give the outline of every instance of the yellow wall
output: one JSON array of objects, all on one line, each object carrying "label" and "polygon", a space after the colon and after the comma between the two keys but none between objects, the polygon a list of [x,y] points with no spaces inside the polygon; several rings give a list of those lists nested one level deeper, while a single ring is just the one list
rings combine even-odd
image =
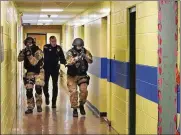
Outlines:
[{"label": "yellow wall", "polygon": [[[106,57],[113,60],[115,55],[115,60],[123,62],[129,62],[129,50],[128,27],[129,22],[128,9],[136,5],[136,63],[147,66],[157,67],[157,46],[158,48],[157,38],[158,6],[156,1],[113,1],[110,6],[109,2],[102,2],[94,6],[72,20],[75,21],[81,17],[90,19],[90,14],[97,13],[104,8],[111,8],[111,15],[108,15],[107,44],[102,40],[104,33],[104,22],[101,18],[102,16],[88,21],[87,23],[84,23],[84,39],[86,48],[90,50],[95,57]],[[96,107],[100,110],[107,111],[108,116],[107,117],[111,122],[113,128],[121,134],[128,134],[128,116],[129,100],[128,102],[129,91],[115,84],[107,82],[107,80],[99,78],[91,74],[91,81],[89,87],[89,96],[88,100]],[[157,134],[157,123],[158,115],[157,104],[138,95],[136,97],[137,104],[136,105],[136,130],[137,134]],[[66,51],[70,45],[70,38],[72,41],[72,35],[76,35],[76,37],[81,37],[80,30],[82,24],[75,26],[74,31],[72,29],[71,34],[65,32],[67,26],[67,32],[69,27],[73,28],[69,25],[73,22],[71,21],[64,25],[63,33],[64,37],[63,40]],[[106,95],[106,98],[101,98],[102,95]],[[104,107],[105,102],[107,99],[107,103]],[[106,93],[101,93],[104,91]]]},{"label": "yellow wall", "polygon": [[[16,77],[17,70],[16,66],[17,62],[16,57],[16,50],[17,42],[16,38],[17,34],[17,13],[15,8],[13,2],[4,1],[2,2],[1,0],[1,24],[3,27],[3,35],[4,51],[3,49],[4,55],[4,60],[2,64],[1,65],[1,133],[4,134],[10,134],[12,129],[14,118],[15,120],[16,112],[16,80],[17,82]],[[9,11],[9,12],[6,11],[10,10]]]},{"label": "yellow wall", "polygon": [[[136,6],[136,60],[137,64],[145,65],[150,66],[157,66],[157,2],[144,2],[134,1],[136,2],[130,1],[123,1],[119,2],[112,2],[112,26],[112,45],[111,43],[112,51],[112,59],[115,54],[116,60],[129,62],[129,41],[127,36],[128,34],[128,24],[129,20],[128,15],[128,8]],[[137,134],[147,134],[145,133],[156,134],[157,132],[157,104],[142,97],[137,94],[136,101],[137,99],[136,112],[136,130]],[[127,123],[128,112],[123,112],[123,109],[128,110],[128,91],[122,88],[118,87],[118,89],[112,88],[113,93],[112,98],[112,102],[115,102],[113,106],[112,113],[112,121],[114,122],[113,126],[119,126],[115,129],[122,133],[125,133],[124,129],[120,129],[119,125],[123,122],[116,121],[118,117],[124,119],[126,124],[124,127],[128,128],[128,121]],[[115,105],[119,98],[119,104]],[[128,131],[126,129],[126,134]],[[123,118],[126,117],[126,121],[125,118]]]}]

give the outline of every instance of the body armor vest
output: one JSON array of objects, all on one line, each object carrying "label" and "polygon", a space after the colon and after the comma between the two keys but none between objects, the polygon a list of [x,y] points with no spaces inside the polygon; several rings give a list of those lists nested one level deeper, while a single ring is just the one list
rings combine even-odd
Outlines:
[{"label": "body armor vest", "polygon": [[[28,71],[26,72],[30,72],[39,73],[40,71],[40,67],[41,67],[43,63],[43,58],[42,60],[38,60],[40,61],[35,65],[32,65],[29,61],[27,57],[25,55],[24,62],[24,68]],[[39,47],[35,45],[34,44],[31,48],[31,51],[33,56],[34,58],[34,56],[37,50],[38,52],[39,48]]]},{"label": "body armor vest", "polygon": [[[80,58],[75,64],[68,67],[68,74],[74,76],[79,75],[77,76],[87,75],[88,67],[88,62],[84,59]],[[84,52],[80,52],[76,51],[74,48],[70,50],[74,58],[75,57],[82,55],[80,54],[82,53],[86,53],[86,49],[81,50]]]}]

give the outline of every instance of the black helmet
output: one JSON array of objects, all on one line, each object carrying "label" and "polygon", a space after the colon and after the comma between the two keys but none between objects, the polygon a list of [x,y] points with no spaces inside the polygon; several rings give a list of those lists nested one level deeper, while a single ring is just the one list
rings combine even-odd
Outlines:
[{"label": "black helmet", "polygon": [[81,38],[78,38],[74,39],[72,46],[84,46],[84,42]]},{"label": "black helmet", "polygon": [[32,42],[32,44],[35,44],[35,42],[33,38],[31,37],[27,37],[24,41],[25,46],[27,43],[28,42]]}]

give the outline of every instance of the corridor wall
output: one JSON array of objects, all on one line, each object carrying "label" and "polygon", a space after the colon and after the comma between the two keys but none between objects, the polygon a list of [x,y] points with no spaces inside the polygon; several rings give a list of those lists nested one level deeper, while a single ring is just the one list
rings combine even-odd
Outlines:
[{"label": "corridor wall", "polygon": [[[75,26],[74,35],[81,37],[80,30],[81,25],[84,25],[84,35],[85,47],[91,51],[94,57],[94,63],[90,67],[89,73],[91,77],[91,82],[89,88],[89,96],[88,101],[100,112],[107,112],[107,117],[114,129],[120,134],[128,134],[128,127],[129,91],[129,34],[128,30],[129,19],[128,12],[129,8],[136,6],[136,77],[136,89],[137,93],[136,98],[136,134],[157,134],[158,111],[157,86],[157,53],[158,45],[157,40],[158,8],[158,3],[155,1],[114,1],[112,2],[103,2],[92,7],[71,21],[64,25],[64,27],[71,27],[72,22],[82,18],[90,20],[82,24]],[[107,39],[108,39],[107,44],[103,43],[101,38],[104,33],[101,32],[103,24],[102,21],[102,16],[91,18],[94,13],[99,13],[101,9],[105,9],[110,7],[110,14],[107,14],[108,18]],[[68,32],[65,34],[65,29],[62,34],[64,35],[63,42],[69,40],[66,36],[70,36]],[[64,47],[67,49],[67,43]]]},{"label": "corridor wall", "polygon": [[4,60],[2,64],[1,62],[1,134],[10,134],[13,126],[13,122],[16,116],[16,97],[17,93],[16,92],[17,74],[17,62],[16,58],[17,36],[17,12],[13,2],[5,1],[1,1],[1,24],[3,27],[3,39],[4,51],[3,49],[4,56]]}]

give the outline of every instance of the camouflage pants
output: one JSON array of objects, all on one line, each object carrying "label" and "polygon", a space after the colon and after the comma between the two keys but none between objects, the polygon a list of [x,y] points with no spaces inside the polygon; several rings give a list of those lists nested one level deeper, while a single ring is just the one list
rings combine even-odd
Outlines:
[{"label": "camouflage pants", "polygon": [[[78,106],[78,97],[79,99],[79,103],[81,104],[85,104],[85,103],[87,99],[88,94],[87,87],[89,83],[89,78],[86,76],[79,76],[71,77],[73,76],[68,76],[67,79],[67,86],[69,90],[70,94],[70,98],[71,108],[78,108],[79,104]],[[78,86],[79,86],[79,91],[81,92],[78,92],[77,87]]]},{"label": "camouflage pants", "polygon": [[33,94],[33,89],[35,84],[35,88],[36,92],[35,94],[36,100],[36,104],[37,106],[41,106],[42,104],[42,88],[44,85],[44,71],[43,68],[39,74],[36,74],[32,72],[27,72],[24,76],[24,83],[26,90],[27,101],[28,109],[34,109],[35,105],[34,97]]}]

